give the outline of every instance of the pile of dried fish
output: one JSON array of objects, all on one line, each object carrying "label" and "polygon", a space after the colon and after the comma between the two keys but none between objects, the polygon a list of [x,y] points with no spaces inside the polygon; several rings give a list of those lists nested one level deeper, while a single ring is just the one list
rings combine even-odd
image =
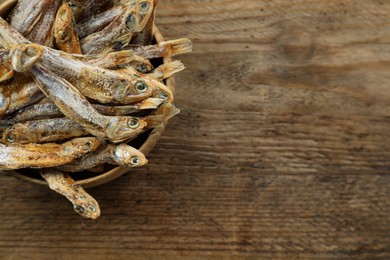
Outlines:
[{"label": "pile of dried fish", "polygon": [[179,60],[162,64],[161,59],[192,51],[191,41],[185,38],[153,44],[154,14],[158,0],[19,0],[7,17],[0,18],[0,60],[0,111],[2,139],[0,145],[0,170],[10,170],[32,168],[38,169],[50,188],[65,196],[73,203],[75,211],[86,218],[97,218],[100,214],[99,204],[69,177],[69,172],[98,171],[107,164],[125,167],[139,167],[148,163],[143,153],[130,145],[131,141],[146,131],[159,128],[179,111],[172,103],[174,94],[164,83],[166,79],[185,68]]}]

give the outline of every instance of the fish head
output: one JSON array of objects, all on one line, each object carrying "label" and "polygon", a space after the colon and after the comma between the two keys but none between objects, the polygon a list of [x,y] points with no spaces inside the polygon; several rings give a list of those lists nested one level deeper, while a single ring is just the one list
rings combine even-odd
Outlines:
[{"label": "fish head", "polygon": [[65,143],[64,144],[64,152],[66,153],[79,155],[80,156],[87,153],[95,151],[100,145],[102,141],[95,137],[82,137],[80,138],[75,138]]},{"label": "fish head", "polygon": [[13,69],[18,72],[25,72],[28,70],[36,63],[43,53],[43,47],[37,44],[19,44],[14,46],[11,50],[9,55]]},{"label": "fish head", "polygon": [[130,167],[139,167],[145,165],[148,161],[143,153],[136,149],[126,144],[121,144],[117,146],[116,147],[113,152],[113,157],[114,161],[118,163],[118,165]]},{"label": "fish head", "polygon": [[162,83],[157,80],[151,78],[146,75],[144,75],[140,73],[139,73],[137,74],[136,74],[138,79],[133,83],[134,85],[134,90],[138,91],[142,91],[146,88],[151,90],[152,92],[149,96],[156,98],[163,99],[167,101],[172,102],[173,100],[173,94],[172,90]]},{"label": "fish head", "polygon": [[60,41],[62,43],[69,41],[71,32],[70,25],[71,20],[72,22],[72,17],[71,10],[68,3],[64,2],[57,12],[57,15],[55,19],[55,25],[54,23],[55,29],[54,31],[55,35],[56,41]]},{"label": "fish head", "polygon": [[117,117],[114,116],[110,118],[110,122],[107,126],[105,133],[106,133],[106,137],[110,139],[113,143],[121,142],[125,140],[133,138],[140,134],[143,131],[147,124],[145,121],[136,117],[117,116]]},{"label": "fish head", "polygon": [[113,89],[113,96],[116,102],[125,103],[123,104],[137,102],[145,99],[149,97],[153,94],[154,88],[146,83],[142,78],[138,77],[134,78],[134,76],[131,80],[127,79],[123,79],[119,80],[114,84],[116,84]]},{"label": "fish head", "polygon": [[155,90],[153,94],[152,95],[153,98],[163,99],[164,101],[164,103],[171,102],[173,101],[173,93],[171,89],[169,88],[164,84],[156,80],[150,79],[150,80],[155,88]]},{"label": "fish head", "polygon": [[137,71],[141,73],[147,73],[154,69],[154,67],[149,60],[145,59],[145,60],[138,61],[140,60],[134,60],[130,62],[131,66]]},{"label": "fish head", "polygon": [[133,33],[142,31],[149,19],[153,11],[154,0],[138,0],[134,1],[130,1],[132,2],[128,5],[127,11],[125,13],[124,20],[125,26],[128,31]]},{"label": "fish head", "polygon": [[11,127],[7,129],[3,132],[2,138],[2,142],[8,145],[16,144],[29,143],[34,143],[39,141],[39,139],[37,135],[29,129],[22,124],[16,124]]},{"label": "fish head", "polygon": [[91,196],[84,192],[74,196],[72,203],[73,203],[74,209],[77,213],[85,218],[97,219],[100,215],[101,213],[99,205],[97,201]]}]

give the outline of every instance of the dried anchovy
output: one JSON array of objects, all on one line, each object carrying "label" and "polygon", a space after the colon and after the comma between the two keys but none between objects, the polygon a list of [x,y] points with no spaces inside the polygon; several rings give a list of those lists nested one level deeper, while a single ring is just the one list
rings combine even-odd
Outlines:
[{"label": "dried anchovy", "polygon": [[68,118],[53,118],[51,119],[45,119],[29,121],[23,123],[19,123],[15,124],[11,127],[3,132],[2,142],[6,144],[15,144],[38,143],[42,143],[59,141],[73,138],[78,137],[89,135],[89,133],[80,125],[74,121]]},{"label": "dried anchovy", "polygon": [[26,36],[26,38],[35,43],[41,44],[43,45],[53,47],[53,27],[56,14],[61,4],[62,0],[45,0],[46,4],[44,10],[44,11],[30,32]]},{"label": "dried anchovy", "polygon": [[90,218],[95,219],[100,216],[100,208],[98,202],[90,195],[79,185],[75,184],[74,180],[68,175],[57,170],[50,168],[52,169],[41,169],[41,176],[48,182],[49,188],[66,197],[73,205],[75,211],[82,216],[86,218]]},{"label": "dried anchovy", "polygon": [[14,77],[8,82],[4,82],[0,83],[0,90],[1,96],[0,101],[1,99],[0,105],[2,112],[0,115],[9,114],[19,110],[20,109],[37,102],[43,99],[44,95],[36,84],[31,77],[21,74],[19,74]]},{"label": "dried anchovy", "polygon": [[55,18],[54,25],[54,34],[55,42],[58,48],[63,51],[70,53],[81,54],[81,48],[78,35],[76,33],[74,26],[72,13],[68,3],[64,2],[59,9]]},{"label": "dried anchovy", "polygon": [[84,127],[87,131],[96,136],[101,137],[105,137],[114,142],[120,142],[136,136],[143,130],[146,125],[144,121],[134,117],[112,117],[104,116],[97,112],[79,91],[73,87],[70,83],[50,72],[38,65],[35,65],[31,70],[35,80],[38,82],[41,89],[47,97],[50,97],[61,111],[69,118],[75,121]]},{"label": "dried anchovy", "polygon": [[62,144],[49,143],[45,144],[34,144],[16,145],[12,146],[3,144],[0,143],[0,170],[10,170],[24,168],[39,168],[54,167],[68,163],[83,155],[93,151],[100,145],[100,141],[97,138],[91,137],[85,138],[77,138]]},{"label": "dried anchovy", "polygon": [[80,42],[83,53],[88,54],[107,53],[114,50],[118,50],[127,45],[135,33],[142,31],[153,11],[153,0],[135,0],[133,4],[132,0],[124,6],[126,6],[126,11],[119,16],[103,29],[84,38]]},{"label": "dried anchovy", "polygon": [[141,32],[137,33],[135,37],[132,39],[131,44],[140,45],[142,46],[149,45],[152,43],[153,37],[153,30],[155,17],[155,13],[158,2],[158,0],[154,0],[153,5],[153,9],[148,21],[147,22],[144,28]]},{"label": "dried anchovy", "polygon": [[107,144],[101,146],[98,150],[86,157],[81,158],[80,160],[76,160],[68,164],[63,165],[58,167],[58,169],[69,172],[77,172],[96,167],[97,166],[106,163],[122,166],[131,167],[140,167],[144,165],[148,162],[143,153],[136,149],[128,145],[124,144],[116,145],[111,144]]},{"label": "dried anchovy", "polygon": [[[65,115],[61,111],[50,99],[46,99],[45,102],[36,103],[17,111],[10,116],[0,121],[0,123],[11,125],[32,120],[46,119],[62,117]],[[91,104],[98,112],[104,115],[115,116],[122,116],[134,114],[141,112],[143,110],[155,109],[162,104],[166,100],[157,98],[149,98],[132,105],[117,106],[109,105],[110,106],[99,104]]]}]

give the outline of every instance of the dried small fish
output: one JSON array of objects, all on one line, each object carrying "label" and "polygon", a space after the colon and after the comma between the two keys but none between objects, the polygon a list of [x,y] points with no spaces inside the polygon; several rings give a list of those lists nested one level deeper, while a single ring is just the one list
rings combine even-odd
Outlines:
[{"label": "dried small fish", "polygon": [[152,13],[149,18],[144,28],[141,32],[137,33],[133,40],[132,38],[131,44],[140,45],[142,46],[149,45],[152,43],[153,37],[153,32],[155,16],[155,12],[158,2],[158,0],[154,0],[153,4],[153,8]]},{"label": "dried small fish", "polygon": [[86,62],[75,59],[71,56],[61,52],[35,45],[29,43],[29,46],[43,49],[43,53],[39,63],[48,68],[59,76],[64,78],[74,85],[83,95],[103,103],[113,103],[128,104],[140,101],[152,96],[154,92],[161,91],[165,92],[172,101],[172,91],[163,84],[150,78],[144,76],[130,67],[125,74],[118,71],[110,70],[95,66]]},{"label": "dried small fish", "polygon": [[107,144],[100,147],[100,148],[90,155],[82,158],[69,164],[66,164],[58,167],[58,169],[69,172],[77,172],[92,168],[105,163],[129,167],[139,167],[144,165],[148,162],[143,153],[136,149],[128,145],[124,144],[116,145],[111,144]]},{"label": "dried small fish", "polygon": [[167,124],[168,120],[172,118],[174,116],[180,113],[180,109],[179,109],[170,102],[167,102],[162,105],[157,109],[151,113],[152,114],[147,117],[148,118],[149,124],[153,124],[153,128],[157,129],[163,127]]},{"label": "dried small fish", "polygon": [[138,113],[143,110],[151,109],[155,109],[162,104],[165,100],[166,99],[156,98],[149,98],[132,105],[116,106],[111,106],[113,105],[108,106],[99,104],[92,104],[93,107],[100,113],[104,115],[118,116],[122,116],[127,115]]},{"label": "dried small fish", "polygon": [[0,82],[8,80],[12,78],[14,74],[14,70],[13,70],[11,61],[9,56],[10,52],[10,50],[8,49],[1,49],[0,52]]},{"label": "dried small fish", "polygon": [[40,45],[32,44],[19,44],[11,48],[9,56],[10,57],[12,66],[15,71],[20,72],[25,72],[31,68],[31,66],[35,64],[40,57],[41,57],[43,53],[43,49],[41,48],[37,48],[35,47]]},{"label": "dried small fish", "polygon": [[99,31],[109,24],[122,14],[124,10],[124,5],[120,4],[115,5],[114,7],[96,15],[87,20],[82,23],[76,25],[76,31],[79,37],[79,38],[83,38],[96,32]]},{"label": "dried small fish", "polygon": [[86,54],[103,54],[115,50],[119,50],[128,44],[134,34],[143,30],[153,11],[153,0],[134,0],[126,3],[127,8],[125,12],[118,17],[103,29],[84,38],[80,41],[82,52]]},{"label": "dried small fish", "polygon": [[[9,170],[29,168],[46,168],[40,172],[51,189],[63,195],[72,202],[75,211],[83,217],[95,219],[101,215],[97,201],[92,197],[68,175],[58,170],[72,172],[87,171],[102,172],[108,169],[107,164],[129,167],[144,166],[148,162],[144,154],[148,153],[159,138],[169,119],[180,111],[172,104],[173,96],[170,81],[165,79],[184,69],[184,65],[179,61],[169,62],[165,58],[192,51],[192,43],[187,38],[164,42],[158,29],[154,25],[155,11],[159,0],[6,0],[1,6],[0,11],[3,15],[11,9],[10,2],[17,5],[8,17],[12,27],[0,16],[0,48],[0,79],[0,170]],[[125,143],[130,141],[138,146],[147,134],[147,140],[137,149]],[[153,36],[159,44],[151,45]],[[163,65],[157,64],[163,60]]]},{"label": "dried small fish", "polygon": [[59,141],[89,135],[88,131],[87,131],[77,123],[71,119],[65,118],[55,118],[51,119],[45,119],[29,121],[23,123],[19,123],[15,124],[11,127],[3,132],[2,142],[6,144],[15,144],[38,143],[43,143]]},{"label": "dried small fish", "polygon": [[[77,22],[83,21],[89,17],[96,15],[114,6],[114,4],[118,1],[116,0],[67,0],[71,8]],[[132,1],[134,0],[129,0]]]},{"label": "dried small fish", "polygon": [[[54,118],[63,117],[64,115],[58,107],[50,100],[44,102],[40,102],[29,106],[19,110],[14,113],[10,117],[0,120],[0,123],[12,125],[18,123],[34,120],[47,119]],[[155,109],[162,104],[166,100],[158,98],[149,98],[132,105],[116,106],[109,106],[98,104],[91,104],[98,112],[104,115],[117,116],[121,116],[135,114],[141,112],[142,110]]]},{"label": "dried small fish", "polygon": [[92,137],[88,137],[84,138],[79,138],[60,144],[49,143],[45,144],[6,145],[0,143],[0,169],[5,170],[10,170],[24,168],[37,168],[54,167],[68,163],[83,155],[93,151],[100,145],[100,141],[96,138]]},{"label": "dried small fish", "polygon": [[0,117],[4,115],[7,111],[9,107],[11,102],[11,98],[9,97],[4,96],[1,92],[0,94]]},{"label": "dried small fish", "polygon": [[48,5],[51,0],[19,0],[15,7],[10,15],[10,24],[15,30],[19,32],[23,35],[25,35],[31,31],[36,23],[37,23],[39,19],[48,7]]},{"label": "dried small fish", "polygon": [[[150,71],[154,68],[150,61],[138,55],[134,55],[133,51],[129,50],[125,50],[123,51],[119,51],[111,52],[104,56],[94,59],[85,59],[88,63],[104,68],[109,68],[113,69],[123,67],[130,66],[140,73],[145,73]],[[83,56],[86,58],[88,56]]]},{"label": "dried small fish", "polygon": [[12,27],[0,16],[0,45],[4,47],[5,48],[12,48],[15,44],[30,43],[30,41],[24,37],[16,30]]},{"label": "dried small fish", "polygon": [[[152,79],[144,77],[136,71],[129,75],[120,75],[114,71],[107,70],[76,59],[71,55],[38,45],[30,44],[26,47],[22,47],[21,43],[29,42],[12,28],[0,17],[0,43],[6,47],[18,44],[14,51],[24,52],[31,61],[32,59],[28,57],[29,53],[26,50],[30,52],[35,48],[37,53],[43,52],[42,62],[46,62],[46,66],[50,67],[54,71],[60,76],[65,78],[73,84],[80,90],[82,94],[103,103],[114,102],[116,101],[123,104],[133,103],[144,99],[152,95],[154,90],[163,91],[172,102],[173,98],[171,90],[164,85]],[[14,55],[16,61],[22,60],[18,55]],[[23,67],[17,69],[22,71]],[[91,86],[96,86],[92,90]]]},{"label": "dried small fish", "polygon": [[52,101],[49,102],[33,104],[24,108],[18,110],[9,117],[5,118],[1,121],[0,122],[13,125],[11,124],[19,123],[32,120],[36,120],[53,118],[65,116],[63,114],[58,108]]},{"label": "dried small fish", "polygon": [[64,115],[82,125],[87,131],[96,136],[107,138],[114,142],[119,142],[136,136],[143,131],[146,125],[144,121],[134,117],[105,116],[97,112],[88,101],[76,88],[68,82],[43,68],[39,65],[34,65],[31,71],[36,81],[46,96],[51,98]]},{"label": "dried small fish", "polygon": [[53,43],[53,31],[54,19],[59,8],[61,4],[62,0],[45,0],[46,2],[44,10],[42,14],[39,19],[31,30],[26,36],[26,38],[35,43],[41,44],[47,46],[52,47]]},{"label": "dried small fish", "polygon": [[172,76],[176,73],[177,73],[185,69],[184,65],[182,62],[178,61],[175,61],[167,63],[161,65],[155,69],[150,73],[149,73],[146,75],[154,79],[162,82],[163,80]]},{"label": "dried small fish", "polygon": [[41,176],[48,182],[49,188],[62,195],[66,197],[73,205],[75,211],[82,216],[86,218],[97,219],[100,215],[100,208],[98,202],[90,195],[79,185],[74,183],[75,182],[70,176],[59,171],[54,169],[41,169]]},{"label": "dried small fish", "polygon": [[31,77],[21,74],[16,74],[13,78],[6,82],[0,83],[0,89],[1,99],[0,105],[2,113],[0,115],[9,114],[14,112],[29,105],[33,104],[43,99],[44,95]]},{"label": "dried small fish", "polygon": [[125,48],[133,50],[134,54],[141,56],[147,59],[152,59],[164,57],[170,57],[191,52],[192,50],[192,41],[187,38],[183,38],[179,39],[166,41],[153,45],[143,46],[128,46]]},{"label": "dried small fish", "polygon": [[70,53],[81,54],[81,49],[79,39],[74,27],[72,12],[68,4],[69,3],[64,2],[58,11],[55,19],[54,26],[54,36],[57,47],[61,50]]}]

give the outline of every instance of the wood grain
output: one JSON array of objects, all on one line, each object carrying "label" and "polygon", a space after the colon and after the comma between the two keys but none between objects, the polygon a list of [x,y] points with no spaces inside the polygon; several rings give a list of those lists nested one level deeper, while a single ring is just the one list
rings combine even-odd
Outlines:
[{"label": "wood grain", "polygon": [[7,177],[0,178],[0,257],[7,259],[33,258],[46,259],[90,259],[117,259],[121,257],[170,259],[179,258],[265,258],[306,259],[319,258],[352,259],[390,259],[390,2],[383,0],[293,0],[247,0],[243,1],[209,0],[160,1],[155,21],[167,39],[188,37],[194,40],[194,53],[178,57],[188,68],[176,77],[176,104],[183,111],[172,120],[156,148],[149,156],[149,164],[105,185],[89,190],[100,203],[103,216],[96,221],[85,221],[72,211],[70,203],[47,189]]}]

